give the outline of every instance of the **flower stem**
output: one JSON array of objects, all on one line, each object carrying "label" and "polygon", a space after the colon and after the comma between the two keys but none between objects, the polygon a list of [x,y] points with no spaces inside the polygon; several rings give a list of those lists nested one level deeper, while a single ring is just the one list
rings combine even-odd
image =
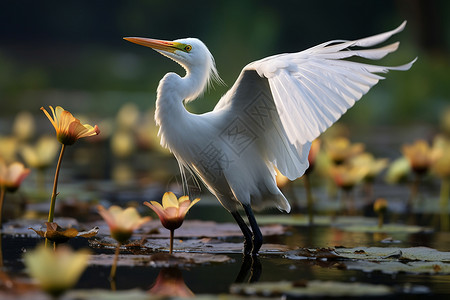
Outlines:
[{"label": "flower stem", "polygon": [[118,243],[116,248],[115,250],[115,254],[114,258],[113,263],[110,274],[110,278],[111,282],[115,282],[116,274],[117,265],[118,259],[119,254],[121,245],[122,244]]},{"label": "flower stem", "polygon": [[0,231],[2,228],[2,217],[3,207],[3,203],[6,191],[7,190],[3,187],[1,187],[0,190],[1,190],[0,193]]},{"label": "flower stem", "polygon": [[170,243],[169,254],[172,254],[173,252],[173,246],[174,234],[174,230],[170,230]]},{"label": "flower stem", "polygon": [[306,190],[307,202],[307,206],[309,221],[309,225],[313,225],[314,221],[314,204],[312,196],[311,188],[310,179],[308,174],[305,174],[304,179],[304,185]]},{"label": "flower stem", "polygon": [[[58,194],[57,192],[57,188],[58,180],[60,169],[62,158],[65,150],[65,146],[66,145],[62,144],[61,150],[56,168],[54,181],[50,207],[49,211],[48,222],[53,222],[54,217],[54,213],[56,201],[56,198]],[[48,246],[49,241],[47,238],[45,241],[45,246]]]},{"label": "flower stem", "polygon": [[378,227],[380,230],[383,226],[384,222],[384,214],[380,212],[379,214],[378,212]]},{"label": "flower stem", "polygon": [[58,180],[60,169],[62,158],[65,150],[65,146],[66,145],[62,144],[61,150],[56,169],[54,181],[52,194],[51,198],[51,202],[48,219],[48,222],[53,222],[55,206],[56,202],[56,198],[58,194],[57,192],[57,188]]},{"label": "flower stem", "polygon": [[440,212],[441,210],[440,223],[441,231],[449,231],[450,227],[448,207],[448,202],[450,191],[450,178],[443,178],[442,181],[441,185],[440,198]]}]

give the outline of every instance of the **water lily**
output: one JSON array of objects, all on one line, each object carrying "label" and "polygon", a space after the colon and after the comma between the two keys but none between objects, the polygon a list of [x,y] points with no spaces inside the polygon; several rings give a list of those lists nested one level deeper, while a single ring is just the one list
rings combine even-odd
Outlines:
[{"label": "water lily", "polygon": [[364,179],[365,180],[371,182],[375,179],[374,178],[386,168],[388,164],[388,159],[375,159],[373,155],[369,153],[365,152],[351,159],[351,163],[355,165],[356,166],[363,166],[367,167],[368,171]]},{"label": "water lily", "polygon": [[37,142],[34,146],[28,145],[24,145],[21,151],[22,156],[27,165],[32,168],[41,169],[45,169],[52,165],[57,154],[58,150],[58,143],[53,137],[49,136],[42,136]]},{"label": "water lily", "polygon": [[91,136],[98,135],[100,132],[98,127],[96,124],[93,128],[90,124],[81,124],[80,120],[74,117],[70,112],[63,109],[62,107],[58,106],[54,110],[52,106],[49,106],[53,116],[50,115],[45,108],[41,107],[41,108],[54,127],[57,135],[57,139],[61,144],[66,145],[71,145],[75,143],[78,139]]},{"label": "water lily", "polygon": [[135,207],[129,207],[123,210],[121,207],[114,205],[106,209],[102,205],[98,205],[97,207],[100,214],[107,223],[110,229],[111,235],[118,243],[123,244],[128,241],[131,237],[134,231],[141,227],[141,226],[152,219],[149,217],[141,217],[137,211]]},{"label": "water lily", "polygon": [[26,168],[22,163],[18,162],[14,162],[8,165],[2,160],[0,160],[0,184],[1,188],[9,192],[15,192],[20,186],[23,180],[27,177],[30,172],[30,169]]},{"label": "water lily", "polygon": [[174,193],[170,192],[166,192],[163,196],[162,201],[162,205],[156,201],[146,202],[144,204],[154,211],[158,216],[162,224],[166,229],[170,230],[170,253],[174,252],[173,251],[173,234],[175,229],[179,228],[182,224],[186,215],[190,208],[201,199],[197,198],[191,202],[188,196],[183,196],[177,199]]},{"label": "water lily", "polygon": [[0,159],[0,229],[2,225],[2,212],[3,204],[6,192],[15,192],[20,186],[23,180],[27,177],[30,172],[30,169],[26,168],[23,164],[18,162],[14,162],[11,164],[7,165],[6,162]]},{"label": "water lily", "polygon": [[116,248],[114,260],[111,271],[110,276],[111,280],[114,280],[115,278],[118,257],[121,245],[128,241],[131,237],[134,231],[142,226],[142,225],[151,220],[151,217],[141,217],[137,211],[135,207],[129,207],[125,209],[115,205],[111,206],[107,211],[103,206],[99,205],[97,207],[100,215],[101,215],[108,225],[112,236],[118,243]]},{"label": "water lily", "polygon": [[333,179],[337,186],[338,186],[344,190],[351,190],[355,186],[363,181],[364,177],[368,174],[369,170],[366,166],[357,166],[349,164],[334,166],[329,170]]},{"label": "water lily", "polygon": [[439,149],[434,149],[429,145],[427,141],[421,139],[416,141],[410,145],[403,145],[402,152],[404,156],[408,161],[410,165],[411,169],[415,174],[415,178],[411,187],[411,194],[407,206],[408,210],[410,210],[413,203],[419,193],[419,189],[420,183],[422,176],[426,174],[429,170],[434,161],[438,158],[441,153]]},{"label": "water lily", "polygon": [[35,145],[24,145],[21,149],[21,154],[24,160],[29,167],[37,169],[37,174],[36,178],[38,187],[44,194],[45,190],[45,172],[53,163],[56,156],[58,152],[59,143],[53,137],[49,136],[44,136],[39,139]]},{"label": "water lily", "polygon": [[181,270],[175,267],[169,267],[167,268],[162,268],[159,273],[153,286],[149,291],[150,294],[159,296],[164,297],[172,297],[187,298],[194,297],[194,294],[185,283]]},{"label": "water lily", "polygon": [[400,157],[392,162],[389,166],[386,173],[385,180],[387,183],[391,184],[395,184],[406,180],[411,170],[411,168],[408,160],[404,157]]},{"label": "water lily", "polygon": [[388,204],[387,200],[383,198],[378,198],[374,203],[373,208],[375,212],[378,216],[378,227],[381,229],[384,223],[384,214],[385,214],[387,210]]},{"label": "water lily", "polygon": [[406,157],[410,164],[411,168],[416,174],[421,175],[426,174],[434,160],[437,158],[437,152],[433,150],[430,146],[427,141],[421,139],[416,141],[410,145],[403,145],[402,150],[404,157]]},{"label": "water lily", "polygon": [[12,131],[14,136],[20,141],[27,141],[31,139],[34,135],[35,128],[36,128],[33,115],[30,112],[26,111],[20,111],[16,116],[13,123]]},{"label": "water lily", "polygon": [[433,143],[433,147],[437,153],[438,157],[433,163],[431,167],[432,172],[441,179],[440,198],[439,204],[441,213],[440,218],[441,230],[446,231],[450,231],[450,221],[448,211],[448,203],[450,192],[450,140],[440,135],[435,138]]},{"label": "water lily", "polygon": [[334,163],[338,165],[344,163],[348,159],[357,155],[363,152],[365,147],[363,143],[356,143],[352,144],[348,138],[342,137],[337,137],[330,140],[326,143],[326,151],[328,155]]},{"label": "water lily", "polygon": [[368,173],[368,168],[364,166],[356,166],[349,163],[333,166],[332,166],[330,170],[330,174],[335,183],[338,187],[342,189],[343,195],[347,198],[350,203],[349,214],[355,214],[355,209],[353,196],[351,192],[355,186],[362,182],[365,177]]},{"label": "water lily", "polygon": [[89,251],[85,250],[81,250],[74,252],[70,248],[61,246],[54,251],[44,246],[39,246],[37,249],[27,252],[24,257],[25,264],[29,273],[38,283],[43,290],[54,297],[58,297],[67,290],[74,286],[87,266],[89,259]]},{"label": "water lily", "polygon": [[100,132],[97,125],[93,126],[87,124],[83,124],[68,111],[59,106],[57,106],[54,110],[52,106],[49,106],[52,113],[52,117],[42,106],[41,109],[50,121],[55,129],[57,139],[62,145],[56,168],[51,199],[51,201],[48,218],[48,222],[53,222],[57,194],[57,187],[59,174],[62,160],[65,150],[65,146],[74,144],[80,138],[98,135]]},{"label": "water lily", "polygon": [[17,151],[19,147],[19,139],[13,136],[0,136],[0,157],[4,159],[6,161],[14,161],[17,159],[16,156]]}]

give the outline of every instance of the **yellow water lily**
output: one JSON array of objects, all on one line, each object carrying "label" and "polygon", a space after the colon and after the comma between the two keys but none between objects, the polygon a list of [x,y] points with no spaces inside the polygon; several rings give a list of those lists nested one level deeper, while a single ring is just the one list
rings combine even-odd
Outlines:
[{"label": "yellow water lily", "polygon": [[406,157],[410,164],[412,170],[417,174],[425,174],[429,169],[433,162],[439,157],[440,151],[436,151],[432,148],[430,146],[427,141],[421,139],[416,141],[410,145],[403,145],[402,150],[404,157]]},{"label": "yellow water lily", "polygon": [[369,181],[373,181],[376,176],[387,167],[389,161],[386,159],[380,158],[382,159],[375,159],[373,155],[369,153],[365,152],[365,153],[360,154],[351,159],[351,164],[355,165],[356,166],[363,166],[367,168],[368,170],[366,177],[365,175],[365,180]]},{"label": "yellow water lily", "polygon": [[137,211],[135,207],[129,207],[123,210],[121,207],[114,205],[106,209],[102,205],[98,205],[97,207],[100,215],[104,218],[110,228],[111,236],[121,244],[125,243],[132,235],[134,231],[142,226],[142,225],[151,220],[151,217],[141,217]]},{"label": "yellow water lily", "polygon": [[364,166],[356,166],[348,164],[333,166],[330,170],[331,175],[333,179],[337,186],[338,186],[344,190],[350,190],[356,185],[360,183],[368,173],[369,169]]},{"label": "yellow water lily", "polygon": [[337,137],[330,140],[326,142],[326,151],[331,160],[336,164],[341,164],[350,158],[354,156],[363,152],[365,147],[363,143],[357,143],[351,144],[350,140],[344,137]]},{"label": "yellow water lily", "polygon": [[141,226],[152,219],[149,217],[141,217],[137,211],[135,207],[129,207],[125,209],[115,205],[111,206],[108,210],[101,205],[97,206],[100,215],[102,216],[107,223],[110,229],[111,235],[118,243],[116,247],[114,259],[110,273],[110,277],[114,283],[116,274],[117,264],[120,248],[120,246],[129,240],[135,230],[141,227]]},{"label": "yellow water lily", "polygon": [[90,124],[81,124],[80,120],[74,117],[70,112],[63,109],[62,107],[58,106],[54,110],[52,106],[49,106],[52,113],[52,117],[43,107],[40,108],[45,114],[55,128],[57,136],[57,140],[64,145],[71,145],[75,143],[78,139],[91,136],[97,135],[101,132],[96,124],[93,128]]},{"label": "yellow water lily", "polygon": [[29,167],[34,168],[40,169],[44,169],[48,167],[54,163],[54,160],[58,152],[58,143],[53,137],[49,136],[42,136],[37,142],[34,146],[29,145],[25,145],[21,150],[22,157]]},{"label": "yellow water lily", "polygon": [[64,246],[57,247],[55,251],[42,245],[35,250],[27,252],[23,258],[29,274],[35,279],[43,290],[54,297],[58,297],[67,290],[74,286],[87,266],[90,257],[89,255],[89,251],[83,249],[75,252],[69,248]]}]

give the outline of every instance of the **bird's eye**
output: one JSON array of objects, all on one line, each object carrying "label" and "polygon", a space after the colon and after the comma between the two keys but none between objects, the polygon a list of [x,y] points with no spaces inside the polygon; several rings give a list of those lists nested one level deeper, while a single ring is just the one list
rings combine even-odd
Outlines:
[{"label": "bird's eye", "polygon": [[190,52],[192,48],[192,46],[190,45],[186,45],[184,49],[186,52]]}]

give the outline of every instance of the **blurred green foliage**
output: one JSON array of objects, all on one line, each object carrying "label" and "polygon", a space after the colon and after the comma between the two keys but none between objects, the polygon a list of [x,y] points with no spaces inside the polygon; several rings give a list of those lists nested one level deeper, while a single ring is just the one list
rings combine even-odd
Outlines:
[{"label": "blurred green foliage", "polygon": [[[131,101],[143,109],[153,107],[158,80],[168,71],[184,72],[179,66],[145,48],[122,41],[123,36],[139,36],[166,39],[173,39],[190,36],[202,39],[208,46],[215,57],[218,69],[227,86],[217,86],[188,107],[191,111],[202,112],[212,109],[219,98],[233,83],[243,66],[252,61],[278,53],[299,51],[331,39],[352,39],[367,36],[395,28],[406,18],[409,22],[406,30],[390,41],[401,40],[400,50],[382,61],[383,64],[394,65],[403,64],[417,56],[420,58],[409,72],[392,72],[343,118],[347,121],[364,125],[377,123],[396,125],[418,122],[438,123],[440,112],[450,104],[449,44],[450,40],[449,24],[450,2],[443,0],[400,0],[336,1],[332,0],[304,1],[285,0],[281,1],[256,0],[200,1],[159,0],[137,1],[59,1],[5,0],[0,3],[0,119],[10,118],[21,110],[28,110],[40,115],[39,107],[49,105],[61,105],[75,113],[92,114],[102,117],[114,115],[122,104]],[[4,133],[6,127],[0,123],[0,133]]]}]

